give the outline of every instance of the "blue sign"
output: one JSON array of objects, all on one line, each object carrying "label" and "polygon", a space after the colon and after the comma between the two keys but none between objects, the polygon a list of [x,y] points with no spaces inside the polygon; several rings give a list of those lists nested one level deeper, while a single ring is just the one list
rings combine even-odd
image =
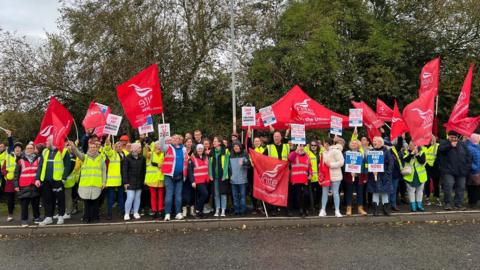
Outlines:
[{"label": "blue sign", "polygon": [[384,155],[383,151],[369,151],[367,155],[368,167],[368,171],[371,172],[384,172]]},{"label": "blue sign", "polygon": [[352,151],[348,151],[344,154],[346,155],[345,162],[345,170],[346,172],[355,173],[361,173],[362,166],[363,160],[363,154],[359,152]]}]

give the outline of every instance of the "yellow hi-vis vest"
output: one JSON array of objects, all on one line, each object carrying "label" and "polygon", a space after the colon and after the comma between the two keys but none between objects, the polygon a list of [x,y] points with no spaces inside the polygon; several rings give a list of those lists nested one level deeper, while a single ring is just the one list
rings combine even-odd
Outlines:
[{"label": "yellow hi-vis vest", "polygon": [[105,162],[103,155],[99,154],[94,159],[87,155],[84,156],[84,160],[81,168],[81,172],[79,186],[82,187],[97,187],[102,188],[102,162]]},{"label": "yellow hi-vis vest", "polygon": [[425,153],[426,157],[426,162],[429,166],[433,167],[436,159],[439,143],[436,143],[436,144],[426,147],[427,146],[422,147],[422,152]]},{"label": "yellow hi-vis vest", "polygon": [[107,178],[106,187],[118,187],[122,185],[121,170],[121,157],[119,153],[115,151],[112,150],[113,154],[109,156],[109,162],[107,174]]},{"label": "yellow hi-vis vest", "polygon": [[81,161],[80,159],[75,157],[71,157],[71,162],[74,162],[75,164],[74,168],[67,178],[65,183],[64,186],[66,188],[70,188],[74,187],[77,182],[79,181],[81,165]]},{"label": "yellow hi-vis vest", "polygon": [[44,150],[42,154],[43,158],[40,180],[43,182],[45,179],[46,170],[48,161],[53,163],[53,180],[56,181],[61,181],[63,176],[64,168],[63,158],[67,152],[65,148],[63,152],[63,153],[58,150],[55,155],[53,159],[49,159],[50,149],[46,148]]},{"label": "yellow hi-vis vest", "polygon": [[[403,177],[406,182],[413,182],[415,172],[417,173],[419,180],[420,183],[424,183],[428,180],[427,173],[425,168],[425,164],[420,164],[417,160],[416,158],[412,158],[409,163],[412,168],[412,173],[408,175],[404,175]],[[405,157],[409,154],[406,150],[404,157]],[[423,153],[421,152],[418,154],[420,155]]]},{"label": "yellow hi-vis vest", "polygon": [[7,173],[6,178],[7,181],[9,181],[13,180],[14,176],[14,172],[16,167],[16,156],[12,153],[7,155],[4,162],[6,166]]},{"label": "yellow hi-vis vest", "polygon": [[[290,148],[288,144],[283,144],[283,146],[281,156],[281,160],[287,161],[288,160],[288,156],[290,152]],[[276,158],[278,158],[278,154],[276,148],[274,144],[270,144],[268,145],[267,146],[268,152],[268,156]]]},{"label": "yellow hi-vis vest", "polygon": [[[317,160],[316,154],[311,151],[307,146],[305,149],[305,151],[308,155],[309,156],[313,174],[311,178],[311,182],[318,182],[318,165],[320,160]],[[321,157],[320,153],[319,155],[319,159]]]},{"label": "yellow hi-vis vest", "polygon": [[395,147],[390,148],[392,149],[392,151],[397,159],[397,161],[399,165],[400,170],[404,169],[403,168],[403,165],[399,155]]},{"label": "yellow hi-vis vest", "polygon": [[254,151],[258,153],[263,154],[265,150],[265,148],[261,146],[259,147],[255,147]]},{"label": "yellow hi-vis vest", "polygon": [[[164,154],[165,153],[161,152],[158,154],[153,151],[151,152],[150,153],[150,157],[147,161],[146,173],[145,180],[145,185],[149,186],[150,187],[164,187],[164,176],[160,168],[163,163],[164,159]],[[152,163],[157,163],[158,165],[156,166],[152,165]]]}]

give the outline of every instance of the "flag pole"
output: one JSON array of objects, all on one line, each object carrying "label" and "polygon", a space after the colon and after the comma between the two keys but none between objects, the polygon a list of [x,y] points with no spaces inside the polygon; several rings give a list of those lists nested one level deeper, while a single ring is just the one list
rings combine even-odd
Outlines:
[{"label": "flag pole", "polygon": [[73,121],[75,128],[77,139],[78,140],[79,140],[79,136],[78,129],[75,119],[73,117]]},{"label": "flag pole", "polygon": [[162,123],[165,124],[164,113],[162,113]]},{"label": "flag pole", "polygon": [[0,126],[0,129],[6,132],[7,132],[7,129],[4,128]]},{"label": "flag pole", "polygon": [[269,218],[265,203],[262,199],[262,202],[264,210],[266,217],[267,218]]},{"label": "flag pole", "polygon": [[385,122],[384,124],[391,130],[391,127]]}]

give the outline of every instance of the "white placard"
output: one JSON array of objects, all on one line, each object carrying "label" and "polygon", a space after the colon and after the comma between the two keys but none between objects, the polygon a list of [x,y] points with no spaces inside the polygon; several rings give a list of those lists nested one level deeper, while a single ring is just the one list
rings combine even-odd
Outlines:
[{"label": "white placard", "polygon": [[259,111],[261,115],[264,126],[269,126],[274,124],[277,123],[277,119],[276,119],[275,115],[271,106],[267,106],[269,107],[261,108]]},{"label": "white placard", "polygon": [[158,127],[159,137],[170,137],[170,124],[168,123],[164,123],[166,124],[159,124]]},{"label": "white placard", "polygon": [[349,126],[352,127],[361,127],[363,124],[363,110],[361,109],[350,109],[349,112]]},{"label": "white placard", "polygon": [[255,107],[248,107],[244,106],[243,108],[242,106],[242,126],[255,126],[256,124],[256,118],[255,111]]},{"label": "white placard", "polygon": [[139,132],[139,134],[147,134],[153,132],[154,132],[153,120],[151,115],[148,115],[147,118],[147,122],[143,125],[138,128]]},{"label": "white placard", "polygon": [[292,124],[290,125],[291,129],[291,140],[292,144],[306,144],[305,125],[299,124]]},{"label": "white placard", "polygon": [[332,114],[330,124],[330,133],[332,134],[341,136],[342,134],[342,124],[343,120],[341,117],[333,116]]},{"label": "white placard", "polygon": [[103,131],[105,134],[109,134],[113,136],[117,136],[120,126],[122,120],[122,116],[115,115],[110,113],[107,117],[106,122],[106,124]]}]

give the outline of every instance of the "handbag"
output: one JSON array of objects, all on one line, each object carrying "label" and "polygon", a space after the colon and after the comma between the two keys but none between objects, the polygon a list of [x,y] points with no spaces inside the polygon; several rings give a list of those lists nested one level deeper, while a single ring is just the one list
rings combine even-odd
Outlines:
[{"label": "handbag", "polygon": [[410,165],[405,165],[401,170],[401,174],[404,176],[412,174],[413,170],[412,166]]},{"label": "handbag", "polygon": [[469,181],[468,181],[470,185],[476,186],[480,186],[480,173],[476,173],[478,174],[470,175],[469,177]]},{"label": "handbag", "polygon": [[331,186],[331,183],[330,170],[326,164],[324,163],[323,156],[322,156],[320,160],[320,165],[318,171],[318,180],[319,184],[323,187],[327,187]]}]

